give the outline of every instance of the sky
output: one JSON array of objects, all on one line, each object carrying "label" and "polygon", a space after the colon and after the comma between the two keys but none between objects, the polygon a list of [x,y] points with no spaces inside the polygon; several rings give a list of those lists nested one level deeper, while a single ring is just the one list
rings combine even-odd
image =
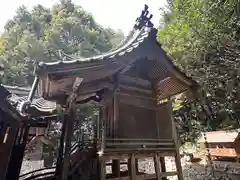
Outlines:
[{"label": "sky", "polygon": [[[149,10],[153,15],[152,22],[158,27],[160,17],[160,13],[159,9],[164,7],[166,3],[166,0],[108,0],[72,0],[73,2],[82,6],[85,10],[89,12],[93,15],[95,20],[100,24],[105,27],[110,27],[114,29],[121,29],[126,35],[130,31],[136,19],[140,14],[145,4],[149,5]],[[46,7],[50,7],[59,0],[6,0],[1,2],[0,11],[0,32],[3,32],[4,26],[8,19],[11,19],[15,14],[17,8],[23,4],[30,9],[35,5],[40,4]]]}]

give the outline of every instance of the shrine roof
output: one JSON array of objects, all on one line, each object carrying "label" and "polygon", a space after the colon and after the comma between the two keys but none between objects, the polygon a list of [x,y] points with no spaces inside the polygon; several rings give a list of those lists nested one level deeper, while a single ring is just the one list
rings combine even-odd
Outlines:
[{"label": "shrine roof", "polygon": [[159,85],[159,91],[161,91],[160,99],[168,97],[184,91],[189,88],[199,87],[197,83],[178,69],[174,64],[171,57],[163,50],[157,39],[157,30],[151,22],[152,15],[149,15],[148,7],[146,5],[145,8],[142,12],[140,17],[138,17],[132,30],[126,38],[117,46],[108,52],[96,56],[85,58],[68,58],[71,57],[65,54],[63,58],[55,62],[40,62],[37,66],[35,72],[36,75],[40,80],[38,87],[41,96],[46,98],[57,97],[57,94],[67,94],[71,89],[76,77],[80,77],[84,79],[82,84],[92,82],[96,84],[95,80],[101,80],[105,78],[110,77],[117,73],[146,80],[152,83]]},{"label": "shrine roof", "polygon": [[[9,103],[17,110],[19,110],[21,103],[27,101],[28,95],[30,92],[31,88],[29,88],[14,86],[2,85],[9,93],[7,97],[6,97]],[[34,114],[49,113],[51,113],[56,110],[56,103],[54,102],[48,101],[40,97],[36,94],[35,95],[32,102],[31,102],[29,110]]]},{"label": "shrine roof", "polygon": [[76,58],[72,60],[61,60],[53,62],[40,62],[38,66],[37,72],[39,73],[42,71],[53,72],[58,70],[58,68],[63,68],[60,70],[64,70],[67,69],[67,70],[74,65],[75,67],[79,65],[93,63],[97,63],[102,62],[100,63],[105,63],[113,61],[118,61],[118,58],[125,56],[125,57],[130,54],[136,49],[140,47],[148,39],[151,34],[156,34],[157,29],[153,28],[147,28],[145,29],[134,29],[122,43],[113,49],[108,52],[96,56],[85,58]]},{"label": "shrine roof", "polygon": [[[181,77],[182,76],[187,80],[194,84],[194,82],[177,68],[173,63],[171,57],[162,49],[161,45],[157,40],[157,30],[154,26],[151,21],[152,15],[149,15],[148,7],[149,6],[145,5],[145,9],[142,11],[141,16],[137,18],[136,22],[133,28],[128,35],[119,45],[107,52],[100,55],[90,57],[86,58],[71,58],[71,60],[64,60],[64,57],[58,61],[52,62],[40,62],[37,67],[36,74],[40,75],[45,73],[50,74],[69,72],[77,71],[78,68],[87,67],[91,67],[95,65],[118,64],[120,66],[114,66],[117,70],[125,67],[132,63],[138,59],[143,57],[147,57],[148,59],[155,58],[159,58],[156,56],[163,56],[162,61],[167,61],[168,65],[173,67]],[[160,55],[153,52],[160,51]]]},{"label": "shrine roof", "polygon": [[14,119],[19,121],[20,120],[23,118],[10,102],[9,102],[7,98],[10,94],[10,93],[4,86],[0,85],[0,99],[1,97],[0,108],[1,110],[6,113]]}]

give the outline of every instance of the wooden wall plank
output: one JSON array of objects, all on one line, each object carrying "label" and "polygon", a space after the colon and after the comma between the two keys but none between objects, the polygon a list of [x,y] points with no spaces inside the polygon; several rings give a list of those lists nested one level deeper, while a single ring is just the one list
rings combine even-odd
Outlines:
[{"label": "wooden wall plank", "polygon": [[138,86],[143,88],[150,89],[152,88],[152,86],[151,82],[147,81],[149,80],[140,79],[142,78],[133,77],[122,75],[120,75],[120,82],[121,84],[132,85]]},{"label": "wooden wall plank", "polygon": [[126,104],[138,107],[142,107],[148,109],[154,109],[155,111],[156,107],[156,99],[152,98],[148,98],[139,96],[135,96],[127,94],[121,93],[117,93],[117,97],[119,98],[120,103]]}]

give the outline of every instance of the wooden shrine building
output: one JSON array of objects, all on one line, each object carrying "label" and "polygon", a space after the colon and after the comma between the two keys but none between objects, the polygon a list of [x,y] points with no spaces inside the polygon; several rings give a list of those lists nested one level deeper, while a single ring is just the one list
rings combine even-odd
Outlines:
[{"label": "wooden shrine building", "polygon": [[[198,143],[206,145],[204,146],[209,149],[209,152],[214,161],[214,159],[218,159],[225,160],[223,159],[230,160],[234,160],[234,159],[238,162],[240,162],[239,159],[240,161],[240,129],[235,129],[237,130],[221,131],[217,131],[207,132],[206,135],[206,141],[203,134],[199,141],[198,139]],[[206,143],[207,141],[207,145]]]},{"label": "wooden shrine building", "polygon": [[[36,88],[40,96],[48,100],[54,101],[66,108],[68,115],[66,125],[65,141],[66,145],[65,151],[70,151],[70,139],[73,120],[71,114],[77,104],[85,103],[91,100],[96,100],[99,104],[100,114],[97,126],[94,152],[100,154],[96,158],[101,179],[165,179],[166,176],[173,175],[178,175],[179,180],[183,179],[179,154],[177,137],[172,116],[171,97],[177,94],[196,90],[197,84],[193,80],[182,73],[174,65],[172,60],[161,47],[161,45],[157,40],[157,31],[151,22],[152,15],[148,15],[147,5],[141,15],[137,20],[133,29],[123,42],[114,49],[104,54],[84,59],[60,60],[56,62],[46,63],[40,63],[35,72],[36,76],[35,83],[32,88]],[[154,157],[156,170],[155,174],[151,175],[139,174],[137,166],[137,159],[141,157]],[[177,172],[165,172],[166,168],[163,160],[166,155],[174,156],[176,160]],[[67,153],[62,162],[62,179],[66,179],[73,170],[69,169],[71,156]],[[122,177],[120,170],[120,159],[129,159],[127,177]],[[112,159],[112,174],[105,174],[105,168],[106,162]]]},{"label": "wooden shrine building", "polygon": [[[36,93],[46,100],[55,102],[67,111],[67,116],[65,116],[58,161],[56,167],[56,172],[49,177],[41,177],[47,179],[78,180],[97,179],[128,180],[153,179],[164,180],[168,176],[177,175],[179,180],[183,180],[179,151],[177,134],[172,116],[172,110],[171,97],[184,92],[191,92],[196,90],[198,86],[196,82],[181,72],[178,68],[174,66],[173,61],[161,47],[161,45],[157,40],[157,30],[151,22],[152,15],[149,15],[148,8],[146,5],[133,29],[120,45],[108,52],[100,55],[83,59],[60,60],[56,62],[46,63],[39,63],[35,71],[35,80],[27,100],[21,104],[20,112],[26,111],[33,101],[33,94]],[[90,101],[97,101],[99,109],[99,115],[95,124],[95,134],[93,142],[80,142],[75,148],[71,147],[71,140],[73,125],[75,107],[79,104],[86,103]],[[154,158],[155,168],[155,174],[146,174],[139,171],[138,166],[138,158],[150,157]],[[164,156],[174,156],[177,168],[177,172],[166,172]],[[122,161],[127,159],[127,173],[120,172],[120,168]],[[110,174],[105,172],[109,161],[113,171]],[[73,154],[73,149],[77,149]]]}]

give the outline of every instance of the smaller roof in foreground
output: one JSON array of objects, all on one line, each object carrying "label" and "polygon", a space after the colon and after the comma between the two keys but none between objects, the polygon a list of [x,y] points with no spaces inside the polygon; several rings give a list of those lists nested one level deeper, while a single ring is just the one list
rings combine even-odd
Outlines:
[{"label": "smaller roof in foreground", "polygon": [[[6,113],[14,119],[20,121],[18,120],[22,120],[22,116],[19,113],[14,107],[7,99],[7,97],[8,97],[10,93],[4,86],[0,85],[0,99],[1,97],[0,105],[0,109],[4,112]],[[6,119],[0,119],[0,121],[4,120]]]},{"label": "smaller roof in foreground", "polygon": [[[32,88],[26,88],[22,87],[14,86],[3,85],[4,89],[5,88],[10,92],[8,96],[7,95],[7,99],[18,111],[18,109],[22,102],[27,101],[28,95],[31,89]],[[35,96],[30,106],[30,111],[35,113],[36,111],[44,113],[51,113],[55,111],[57,107],[56,103],[51,101],[48,101],[36,95]]]},{"label": "smaller roof in foreground", "polygon": [[[221,143],[235,142],[235,140],[239,137],[240,131],[240,129],[235,129],[237,130],[221,131],[217,131],[207,132],[206,134],[207,138],[207,142],[210,143],[219,143],[223,142]],[[200,143],[205,143],[204,135],[202,132],[202,135],[198,141]]]}]

